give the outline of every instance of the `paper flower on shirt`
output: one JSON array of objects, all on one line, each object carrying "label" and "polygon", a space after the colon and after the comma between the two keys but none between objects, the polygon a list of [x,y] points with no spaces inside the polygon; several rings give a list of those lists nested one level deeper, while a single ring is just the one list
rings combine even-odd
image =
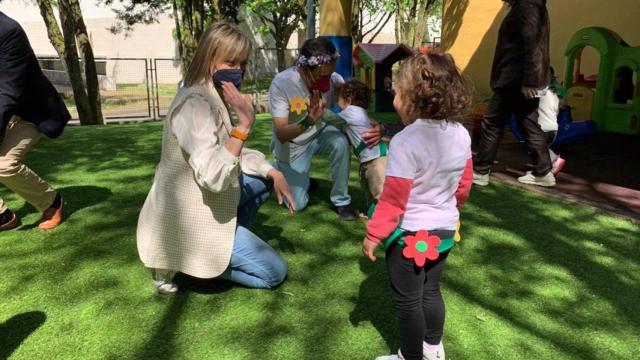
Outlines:
[{"label": "paper flower on shirt", "polygon": [[437,248],[441,243],[441,239],[435,235],[429,235],[428,231],[424,230],[419,230],[414,237],[410,235],[405,237],[405,242],[406,246],[403,250],[403,254],[406,258],[413,259],[416,265],[420,267],[424,266],[427,259],[432,261],[437,259],[439,255]]},{"label": "paper flower on shirt", "polygon": [[294,96],[290,101],[290,110],[300,116],[303,112],[307,110],[307,107],[305,99],[299,96]]}]

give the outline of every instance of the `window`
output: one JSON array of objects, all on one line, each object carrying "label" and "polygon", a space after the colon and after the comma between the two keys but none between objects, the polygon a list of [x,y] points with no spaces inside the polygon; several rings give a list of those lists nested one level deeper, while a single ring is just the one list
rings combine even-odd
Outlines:
[{"label": "window", "polygon": [[615,75],[614,81],[613,102],[617,104],[632,104],[635,92],[636,77],[636,73],[630,67],[624,66],[616,70]]}]

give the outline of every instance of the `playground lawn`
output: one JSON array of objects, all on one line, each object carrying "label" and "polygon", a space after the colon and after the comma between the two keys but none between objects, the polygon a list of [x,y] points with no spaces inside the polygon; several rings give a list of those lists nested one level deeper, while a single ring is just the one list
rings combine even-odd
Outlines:
[{"label": "playground lawn", "polygon": [[[399,345],[398,332],[382,253],[375,264],[364,259],[359,248],[365,226],[363,222],[340,222],[329,206],[330,178],[327,161],[316,160],[313,175],[320,179],[321,187],[305,211],[291,216],[271,199],[260,210],[253,230],[282,254],[289,264],[289,279],[276,290],[251,290],[218,280],[199,281],[183,276],[177,279],[183,291],[171,297],[155,295],[149,274],[138,260],[135,237],[137,216],[150,186],[159,156],[162,122],[101,127],[69,127],[59,141],[45,140],[31,152],[26,162],[58,189],[66,200],[66,223],[51,232],[41,232],[34,226],[40,216],[20,198],[1,187],[0,194],[22,218],[21,228],[0,234],[0,358],[29,359],[369,359],[396,351]],[[487,188],[475,188],[463,213],[463,243],[451,252],[442,286],[448,308],[444,340],[448,359],[636,359],[640,345],[640,226],[630,222],[496,182]],[[267,151],[271,132],[269,117],[260,115],[250,146]],[[355,160],[352,164],[351,189],[356,206],[363,202]]]}]

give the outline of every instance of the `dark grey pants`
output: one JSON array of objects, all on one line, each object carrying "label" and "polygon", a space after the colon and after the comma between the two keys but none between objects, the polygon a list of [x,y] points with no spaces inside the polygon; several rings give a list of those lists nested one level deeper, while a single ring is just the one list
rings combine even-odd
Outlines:
[{"label": "dark grey pants", "polygon": [[549,150],[547,139],[538,122],[538,116],[539,98],[526,99],[519,89],[503,89],[494,91],[482,124],[480,141],[478,147],[478,152],[474,161],[474,171],[480,174],[487,174],[491,169],[496,156],[499,140],[512,114],[515,114],[520,128],[524,131],[525,141],[529,151],[534,168],[532,172],[534,176],[543,176],[550,172],[552,167],[548,150]]}]

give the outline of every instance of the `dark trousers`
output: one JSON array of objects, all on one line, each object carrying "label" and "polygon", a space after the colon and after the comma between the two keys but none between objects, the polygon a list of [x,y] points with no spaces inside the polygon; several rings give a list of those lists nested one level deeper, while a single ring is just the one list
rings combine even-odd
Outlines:
[{"label": "dark trousers", "polygon": [[[394,244],[386,251],[386,261],[396,310],[399,323],[401,342],[400,350],[406,360],[422,360],[423,346],[423,341],[433,345],[439,344],[443,334],[445,315],[445,308],[439,284],[443,273],[444,267],[449,251],[442,253],[437,260],[427,262],[423,268],[417,267],[412,259],[405,258],[402,254],[402,248]],[[454,231],[441,230],[430,232],[443,238],[454,236]]]},{"label": "dark trousers", "polygon": [[474,163],[474,171],[480,174],[486,174],[490,172],[497,153],[498,144],[504,128],[512,114],[515,114],[520,128],[524,131],[525,142],[529,150],[534,168],[532,172],[534,176],[544,176],[550,171],[552,167],[548,150],[547,140],[538,123],[538,116],[539,98],[526,99],[519,89],[502,89],[494,91],[482,124],[481,135],[477,153]]}]

